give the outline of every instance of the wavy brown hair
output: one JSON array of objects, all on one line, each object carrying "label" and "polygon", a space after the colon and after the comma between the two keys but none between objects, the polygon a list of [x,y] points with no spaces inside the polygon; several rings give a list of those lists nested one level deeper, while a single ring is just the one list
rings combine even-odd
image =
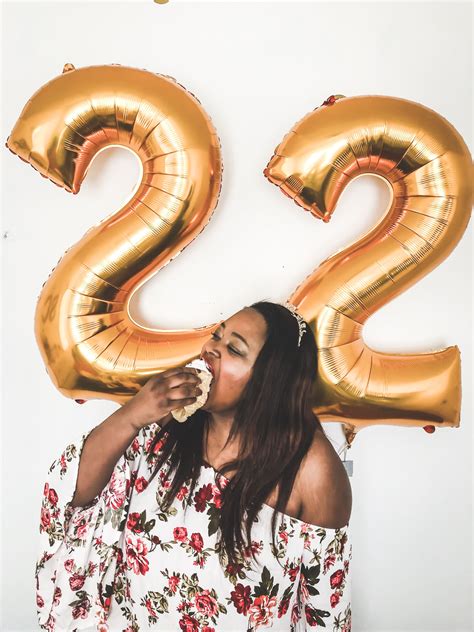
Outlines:
[{"label": "wavy brown hair", "polygon": [[[237,564],[250,555],[256,559],[251,546],[251,527],[267,497],[279,483],[278,499],[272,516],[272,532],[274,547],[277,513],[285,510],[301,462],[308,450],[318,427],[324,431],[318,418],[313,412],[311,400],[316,378],[317,364],[317,347],[313,333],[308,324],[301,340],[301,346],[297,346],[299,331],[295,317],[282,305],[268,301],[260,301],[249,305],[263,316],[267,325],[266,339],[252,368],[250,377],[238,402],[227,443],[238,435],[240,451],[238,458],[228,462],[216,474],[216,482],[222,494],[222,504],[219,516],[219,525],[210,525],[210,533],[220,528],[222,538],[218,544],[219,551],[227,556],[227,563]],[[162,501],[162,509],[167,510],[184,483],[192,480],[186,506],[191,504],[194,491],[203,462],[203,440],[210,418],[210,412],[199,409],[184,423],[171,421],[157,432],[150,447],[152,455],[159,440],[163,446],[149,483],[153,479],[164,462],[169,458],[169,473],[175,472],[174,478]],[[224,487],[219,486],[219,473],[224,476],[229,469],[237,471]],[[248,544],[244,542],[242,529],[244,512],[248,512],[244,526]]]}]

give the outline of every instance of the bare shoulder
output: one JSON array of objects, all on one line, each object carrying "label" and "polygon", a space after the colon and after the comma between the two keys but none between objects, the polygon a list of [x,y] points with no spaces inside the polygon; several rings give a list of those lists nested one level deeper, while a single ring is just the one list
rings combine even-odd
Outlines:
[{"label": "bare shoulder", "polygon": [[312,445],[302,461],[297,479],[298,490],[301,501],[301,512],[300,519],[311,524],[333,529],[340,528],[348,524],[352,509],[352,492],[350,480],[340,457],[323,431],[317,430]]}]

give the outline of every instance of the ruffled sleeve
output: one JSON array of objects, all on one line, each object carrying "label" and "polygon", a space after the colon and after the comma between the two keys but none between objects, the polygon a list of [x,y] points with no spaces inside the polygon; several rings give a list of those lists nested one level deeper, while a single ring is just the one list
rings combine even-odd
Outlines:
[{"label": "ruffled sleeve", "polygon": [[106,486],[91,502],[81,507],[70,507],[76,486],[82,449],[91,430],[77,437],[67,445],[62,453],[50,466],[44,488],[41,508],[39,554],[35,569],[37,612],[40,628],[52,631],[83,630],[106,620],[113,587],[115,568],[121,557],[120,537],[124,530],[130,498],[135,488],[139,489],[144,482],[136,478],[142,459],[146,458],[151,473],[151,464],[160,447],[159,442],[152,455],[147,452],[154,435],[161,429],[156,422],[141,429],[117,463]]},{"label": "ruffled sleeve", "polygon": [[310,628],[319,626],[331,630],[338,630],[342,632],[351,632],[351,586],[350,563],[352,556],[352,544],[350,538],[350,525],[337,529],[328,529],[303,523],[301,536],[304,542],[297,599],[293,621],[295,625],[294,632],[301,632]]}]

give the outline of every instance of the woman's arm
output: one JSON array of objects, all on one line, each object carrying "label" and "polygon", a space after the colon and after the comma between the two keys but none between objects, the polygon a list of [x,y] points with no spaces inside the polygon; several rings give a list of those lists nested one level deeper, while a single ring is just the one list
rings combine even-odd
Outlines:
[{"label": "woman's arm", "polygon": [[[113,470],[118,460],[132,442],[140,430],[140,426],[135,425],[127,407],[123,406],[107,418],[98,426],[91,431],[84,444],[79,463],[79,469],[76,487],[73,498],[70,504],[73,508],[86,505],[100,493],[110,479]],[[172,415],[168,415],[158,421],[161,428],[172,419]]]},{"label": "woman's arm", "polygon": [[73,498],[70,504],[74,508],[78,506],[82,507],[90,502],[102,491],[109,480],[117,462],[143,426],[157,423],[162,427],[172,419],[171,410],[193,403],[202,392],[199,387],[200,381],[196,368],[184,367],[177,367],[165,371],[149,379],[141,389],[124,405],[91,431],[84,444],[80,458],[79,469],[76,487]]},{"label": "woman's arm", "polygon": [[341,528],[349,524],[352,508],[352,492],[350,480],[339,456],[329,440],[317,432],[314,441],[302,462],[299,474],[296,483],[299,496],[302,501],[302,513],[299,518],[308,523],[330,529]]},{"label": "woman's arm", "polygon": [[86,440],[80,458],[77,482],[73,498],[70,504],[74,507],[86,505],[97,495],[101,492],[110,478],[117,461],[131,443],[139,431],[123,413],[123,409],[118,409],[98,426],[93,429]]}]

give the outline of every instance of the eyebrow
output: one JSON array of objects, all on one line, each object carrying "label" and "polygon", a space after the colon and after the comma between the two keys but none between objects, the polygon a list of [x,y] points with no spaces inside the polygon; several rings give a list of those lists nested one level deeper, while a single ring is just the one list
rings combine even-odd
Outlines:
[{"label": "eyebrow", "polygon": [[[250,349],[250,347],[245,338],[238,333],[236,332],[231,332],[231,335],[233,335],[237,337],[241,340],[242,340],[245,345]],[[217,330],[218,329],[221,327],[225,328],[225,323],[223,322],[218,326]]]}]

